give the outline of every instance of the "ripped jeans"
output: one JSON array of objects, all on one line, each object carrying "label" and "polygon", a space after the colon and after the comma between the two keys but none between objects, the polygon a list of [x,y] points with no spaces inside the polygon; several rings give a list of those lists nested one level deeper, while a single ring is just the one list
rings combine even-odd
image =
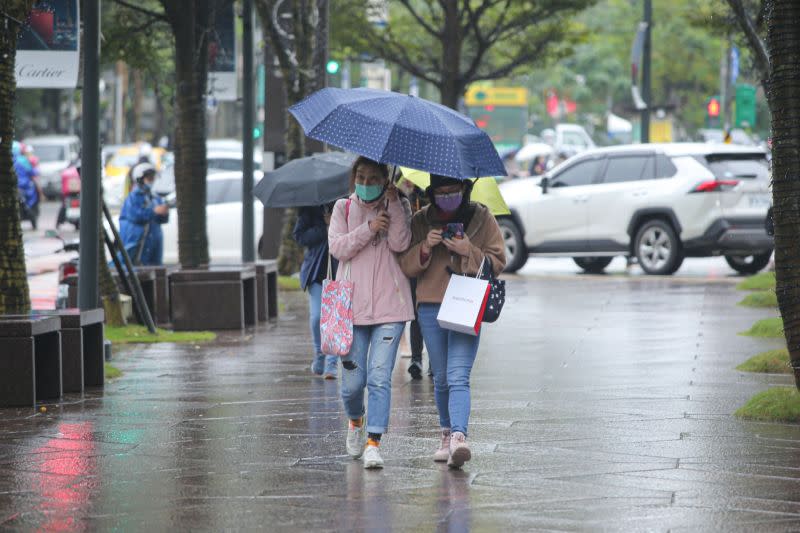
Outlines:
[{"label": "ripped jeans", "polygon": [[388,428],[391,402],[391,379],[399,343],[405,324],[401,322],[353,327],[353,340],[350,352],[347,356],[342,358],[341,396],[348,419],[358,419],[365,414],[364,395],[364,388],[367,387],[369,408],[366,427],[368,433],[384,434]]}]

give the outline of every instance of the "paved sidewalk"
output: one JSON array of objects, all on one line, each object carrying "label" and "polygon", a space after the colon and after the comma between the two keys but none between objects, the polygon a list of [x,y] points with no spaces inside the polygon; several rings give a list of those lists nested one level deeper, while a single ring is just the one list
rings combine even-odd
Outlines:
[{"label": "paved sidewalk", "polygon": [[227,334],[208,346],[162,345],[117,348],[114,363],[126,373],[102,392],[73,397],[41,414],[28,410],[0,410],[0,529],[219,530],[223,529],[424,531],[637,530],[797,531],[800,526],[800,427],[741,422],[730,414],[756,392],[772,384],[790,384],[789,377],[745,375],[732,369],[742,360],[779,343],[736,336],[767,313],[734,306],[741,297],[729,282],[705,283],[700,280],[574,276],[570,278],[512,277],[508,283],[508,301],[501,321],[486,328],[473,376],[473,413],[470,438],[475,458],[461,471],[452,471],[429,460],[437,442],[437,419],[430,380],[409,382],[406,359],[399,360],[394,376],[392,430],[384,439],[385,470],[367,473],[344,453],[344,427],[336,383],[311,377],[305,305],[301,294],[285,296],[288,307],[279,323],[242,334]]}]

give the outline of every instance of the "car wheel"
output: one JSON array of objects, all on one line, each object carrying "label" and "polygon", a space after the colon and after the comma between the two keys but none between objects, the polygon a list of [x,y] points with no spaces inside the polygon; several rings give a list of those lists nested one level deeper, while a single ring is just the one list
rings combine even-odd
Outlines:
[{"label": "car wheel", "polygon": [[528,255],[521,232],[514,221],[509,218],[499,218],[498,222],[505,247],[506,261],[505,272],[517,272],[527,261]]},{"label": "car wheel", "polygon": [[634,242],[636,256],[639,264],[646,273],[652,275],[669,275],[677,271],[683,261],[683,254],[679,240],[675,232],[669,223],[660,219],[654,219],[645,222],[639,229]]},{"label": "car wheel", "polygon": [[754,274],[758,272],[768,265],[772,255],[772,250],[761,254],[757,254],[746,256],[742,256],[726,255],[725,258],[730,267],[742,274]]},{"label": "car wheel", "polygon": [[613,261],[613,257],[574,257],[573,260],[577,265],[587,273],[596,274],[602,274],[607,266]]}]

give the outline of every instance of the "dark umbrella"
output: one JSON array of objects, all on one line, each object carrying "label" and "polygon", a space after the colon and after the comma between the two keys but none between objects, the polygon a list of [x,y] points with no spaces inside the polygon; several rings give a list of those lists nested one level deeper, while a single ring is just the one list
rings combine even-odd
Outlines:
[{"label": "dark umbrella", "polygon": [[293,160],[274,171],[266,173],[253,190],[253,194],[267,207],[289,207],[322,205],[343,197],[349,193],[349,175],[351,166],[356,156],[352,154],[337,152],[331,152]]},{"label": "dark umbrella", "polygon": [[326,88],[318,91],[289,109],[310,137],[365,156],[378,162],[392,164],[463,179],[468,178],[506,175],[506,170],[489,136],[477,127],[471,119],[444,106],[411,96],[392,92],[365,88],[353,89]]}]

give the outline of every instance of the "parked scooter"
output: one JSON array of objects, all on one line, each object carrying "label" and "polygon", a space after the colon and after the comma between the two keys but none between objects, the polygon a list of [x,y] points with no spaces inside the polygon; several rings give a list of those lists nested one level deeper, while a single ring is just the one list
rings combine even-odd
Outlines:
[{"label": "parked scooter", "polygon": [[[78,273],[79,263],[79,257],[75,256],[67,261],[61,263],[58,268],[58,286],[55,309],[65,309],[69,307],[69,286],[66,281],[68,276],[73,275]],[[59,239],[62,243],[62,247],[55,253],[75,252],[79,252],[79,239],[65,240],[54,230],[48,230],[45,234],[46,237]]]}]

